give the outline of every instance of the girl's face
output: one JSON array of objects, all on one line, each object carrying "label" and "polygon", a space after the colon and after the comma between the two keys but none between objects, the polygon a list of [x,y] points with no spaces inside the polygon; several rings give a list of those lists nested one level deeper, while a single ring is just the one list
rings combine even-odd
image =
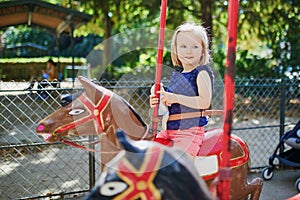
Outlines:
[{"label": "girl's face", "polygon": [[191,70],[200,64],[200,60],[202,56],[203,52],[203,49],[201,43],[201,37],[192,31],[184,32],[179,32],[177,36],[177,47],[176,45],[177,54],[178,58],[181,62],[185,71],[189,71]]}]

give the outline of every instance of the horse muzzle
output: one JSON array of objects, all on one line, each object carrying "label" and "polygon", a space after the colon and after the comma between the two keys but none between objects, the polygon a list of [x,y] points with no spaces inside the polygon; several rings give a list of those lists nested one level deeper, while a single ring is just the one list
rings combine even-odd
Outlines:
[{"label": "horse muzzle", "polygon": [[59,137],[57,133],[56,132],[52,133],[47,132],[46,130],[45,132],[45,125],[41,124],[39,124],[36,129],[36,133],[43,138],[45,142],[55,142],[59,141]]}]

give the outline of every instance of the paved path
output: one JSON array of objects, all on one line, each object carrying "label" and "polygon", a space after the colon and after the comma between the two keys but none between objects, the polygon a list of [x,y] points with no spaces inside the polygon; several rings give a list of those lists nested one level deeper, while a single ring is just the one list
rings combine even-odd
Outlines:
[{"label": "paved path", "polygon": [[[274,170],[274,175],[272,179],[268,181],[264,181],[263,189],[262,191],[260,200],[284,200],[298,194],[298,192],[295,186],[295,183],[298,178],[300,178],[300,170],[286,169],[282,170]],[[255,173],[250,175],[250,177],[261,177],[261,173],[259,172],[260,173]]]}]

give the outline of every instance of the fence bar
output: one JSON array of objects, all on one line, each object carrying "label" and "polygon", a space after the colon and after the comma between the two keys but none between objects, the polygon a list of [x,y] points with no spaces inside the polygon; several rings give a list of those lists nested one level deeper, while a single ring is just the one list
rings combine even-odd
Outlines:
[{"label": "fence bar", "polygon": [[[281,93],[280,98],[280,128],[279,137],[280,137],[284,134],[285,130],[285,100],[286,102],[285,98],[286,94],[285,95],[286,91],[286,81],[284,76],[282,75],[281,79],[280,90],[280,95]],[[283,144],[280,148],[280,152],[281,154],[284,150]]]},{"label": "fence bar", "polygon": [[[95,180],[95,152],[91,152],[90,150],[89,155],[89,186],[91,190],[94,186],[96,181]],[[89,142],[92,143],[94,140],[94,136],[89,136]],[[95,146],[91,144],[88,146],[91,146],[88,148],[95,149]]]}]

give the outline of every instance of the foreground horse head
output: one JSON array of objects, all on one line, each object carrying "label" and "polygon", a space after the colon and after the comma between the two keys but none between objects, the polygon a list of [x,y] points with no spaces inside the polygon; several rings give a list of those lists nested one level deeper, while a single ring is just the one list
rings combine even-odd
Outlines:
[{"label": "foreground horse head", "polygon": [[93,189],[86,199],[88,200],[111,199],[124,199],[128,200],[135,199],[154,199],[156,200],[163,199],[182,200],[180,199],[193,200],[204,200],[213,199],[205,183],[197,173],[190,158],[182,151],[176,148],[172,148],[161,145],[155,142],[145,141],[138,141],[134,142],[128,139],[123,131],[118,131],[117,134],[120,143],[124,150],[114,159],[106,165],[106,169]]},{"label": "foreground horse head", "polygon": [[74,136],[97,135],[101,138],[101,153],[104,154],[101,161],[105,163],[110,160],[117,154],[119,150],[116,138],[114,134],[117,129],[121,127],[126,132],[130,133],[129,138],[136,140],[146,138],[148,133],[148,128],[141,118],[131,106],[122,98],[116,94],[94,83],[83,77],[79,77],[79,79],[84,88],[84,92],[75,94],[71,98],[65,99],[62,107],[38,123],[36,133],[44,137],[45,142],[51,142],[62,141],[65,136],[76,135]]}]

